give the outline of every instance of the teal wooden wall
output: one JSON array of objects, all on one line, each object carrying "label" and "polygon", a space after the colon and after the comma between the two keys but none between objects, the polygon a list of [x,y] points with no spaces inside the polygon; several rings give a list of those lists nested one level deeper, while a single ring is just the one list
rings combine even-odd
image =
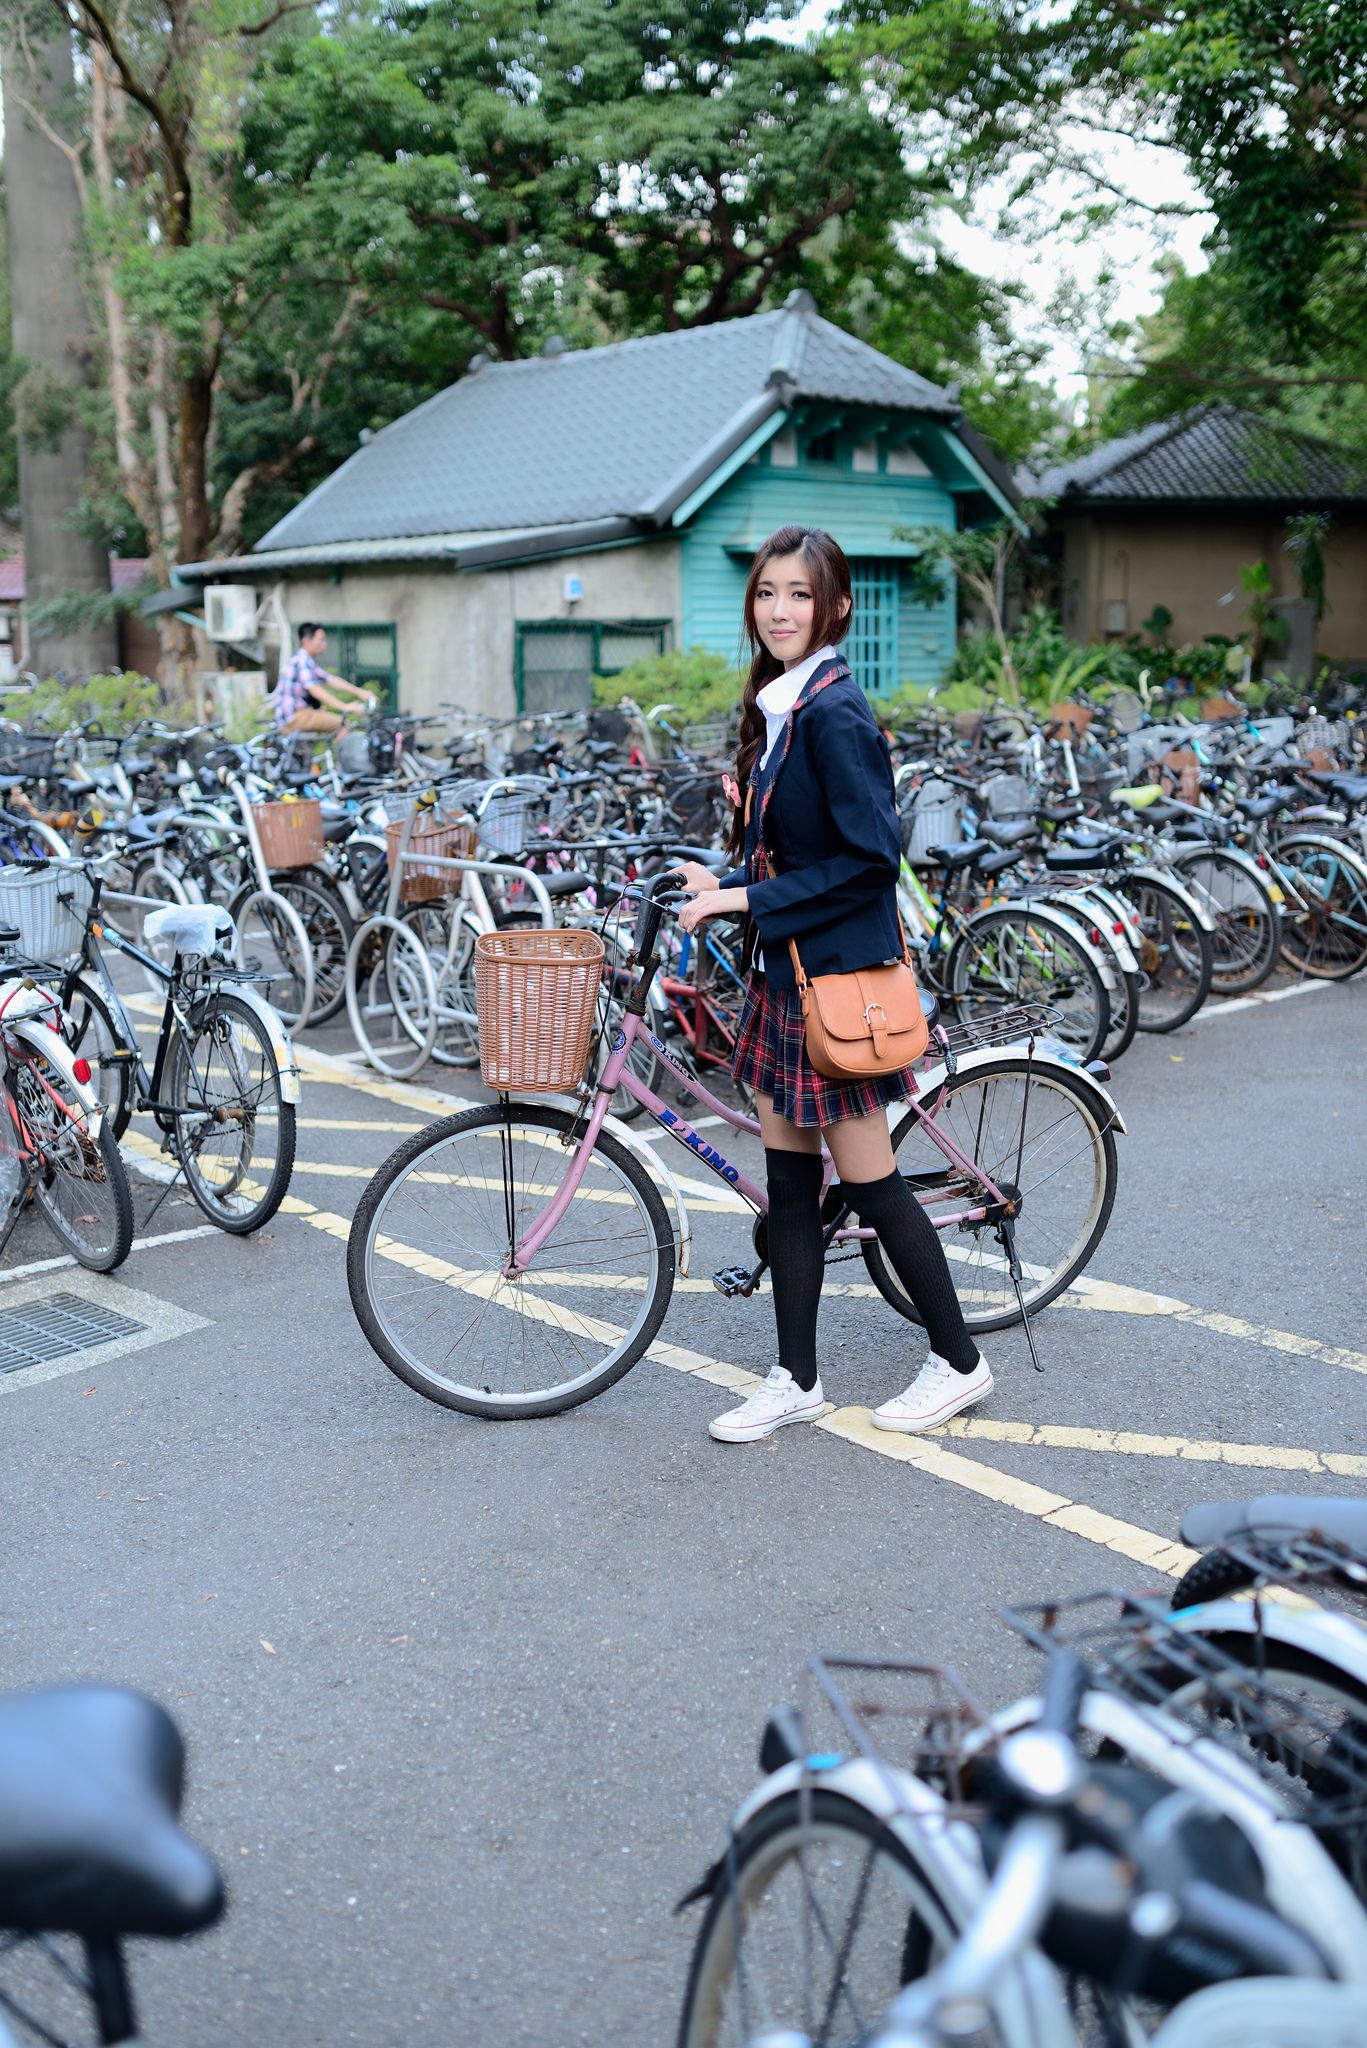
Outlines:
[{"label": "teal wooden wall", "polygon": [[[885,447],[878,443],[878,472],[856,472],[851,463],[851,436],[838,436],[836,462],[815,464],[805,460],[805,435],[800,428],[798,466],[777,466],[771,460],[772,444],[735,474],[681,529],[681,646],[703,645],[735,659],[748,563],[758,545],[779,525],[793,523],[826,528],[851,558],[911,561],[916,550],[892,535],[898,527],[952,527],[956,524],[955,497],[938,477],[887,475]],[[955,640],[955,599],[951,584],[941,602],[930,608],[913,603],[904,583],[899,605],[898,682],[933,683],[953,655]]]}]

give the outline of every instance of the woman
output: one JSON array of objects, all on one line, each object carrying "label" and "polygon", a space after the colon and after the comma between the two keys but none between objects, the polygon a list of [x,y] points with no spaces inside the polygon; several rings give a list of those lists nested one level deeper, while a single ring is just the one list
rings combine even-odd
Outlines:
[{"label": "woman", "polygon": [[710,1424],[713,1438],[745,1443],[822,1414],[824,1401],[815,1351],[823,1262],[821,1139],[834,1157],[844,1199],[877,1237],[925,1326],[931,1353],[908,1389],[872,1412],[877,1427],[909,1434],[927,1430],[986,1397],[994,1380],[965,1327],[939,1237],[894,1165],[885,1106],[916,1092],[910,1069],[871,1081],[845,1082],[821,1077],[809,1062],[788,941],[794,939],[806,975],[849,972],[901,956],[895,891],[901,842],[888,748],[838,647],[848,631],[852,601],[848,562],[833,538],[818,530],[785,525],[760,548],[747,581],[743,625],[753,656],[743,698],[737,770],[740,797],[730,851],[745,863],[720,878],[694,862],[684,870],[692,897],[679,920],[690,931],[709,918],[748,912],[750,975],[733,1068],[758,1097],[769,1194],[768,1245],[778,1337],[779,1360],[755,1394]]}]

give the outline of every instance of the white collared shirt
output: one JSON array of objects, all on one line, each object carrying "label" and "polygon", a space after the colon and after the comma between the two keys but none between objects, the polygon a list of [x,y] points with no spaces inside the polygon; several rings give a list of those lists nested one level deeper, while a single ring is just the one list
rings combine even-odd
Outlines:
[{"label": "white collared shirt", "polygon": [[808,655],[801,661],[762,687],[755,702],[766,720],[766,742],[758,766],[766,765],[782,732],[788,716],[804,686],[819,666],[837,656],[836,648],[828,644]]}]

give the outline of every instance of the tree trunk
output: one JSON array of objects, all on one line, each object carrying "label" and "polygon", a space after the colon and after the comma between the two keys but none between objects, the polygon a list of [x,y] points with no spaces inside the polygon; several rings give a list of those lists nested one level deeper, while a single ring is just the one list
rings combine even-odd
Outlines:
[{"label": "tree trunk", "polygon": [[208,552],[209,538],[207,448],[213,409],[213,377],[197,369],[183,373],[179,381],[180,410],[179,429],[180,511],[179,560],[186,563],[204,559]]},{"label": "tree trunk", "polygon": [[[59,136],[74,130],[74,82],[70,36],[60,31],[48,41],[33,45],[31,67],[13,41],[5,45],[3,67],[3,104],[14,351],[45,380],[74,397],[89,384],[90,344],[77,264],[80,210],[72,163],[24,111],[25,100]],[[78,518],[87,483],[92,437],[80,424],[69,424],[53,444],[19,437],[20,497],[25,550],[26,615],[59,597],[104,594],[110,586],[105,546],[80,531]],[[55,670],[84,674],[117,666],[117,630],[112,617],[97,624],[26,628],[26,665],[43,673]]]}]

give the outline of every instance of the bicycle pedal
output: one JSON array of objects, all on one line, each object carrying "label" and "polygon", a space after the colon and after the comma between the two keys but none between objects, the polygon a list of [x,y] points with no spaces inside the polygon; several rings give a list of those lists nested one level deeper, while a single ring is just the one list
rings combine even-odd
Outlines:
[{"label": "bicycle pedal", "polygon": [[721,1269],[712,1275],[713,1287],[726,1298],[748,1297],[753,1294],[758,1283],[758,1275],[739,1265]]}]

